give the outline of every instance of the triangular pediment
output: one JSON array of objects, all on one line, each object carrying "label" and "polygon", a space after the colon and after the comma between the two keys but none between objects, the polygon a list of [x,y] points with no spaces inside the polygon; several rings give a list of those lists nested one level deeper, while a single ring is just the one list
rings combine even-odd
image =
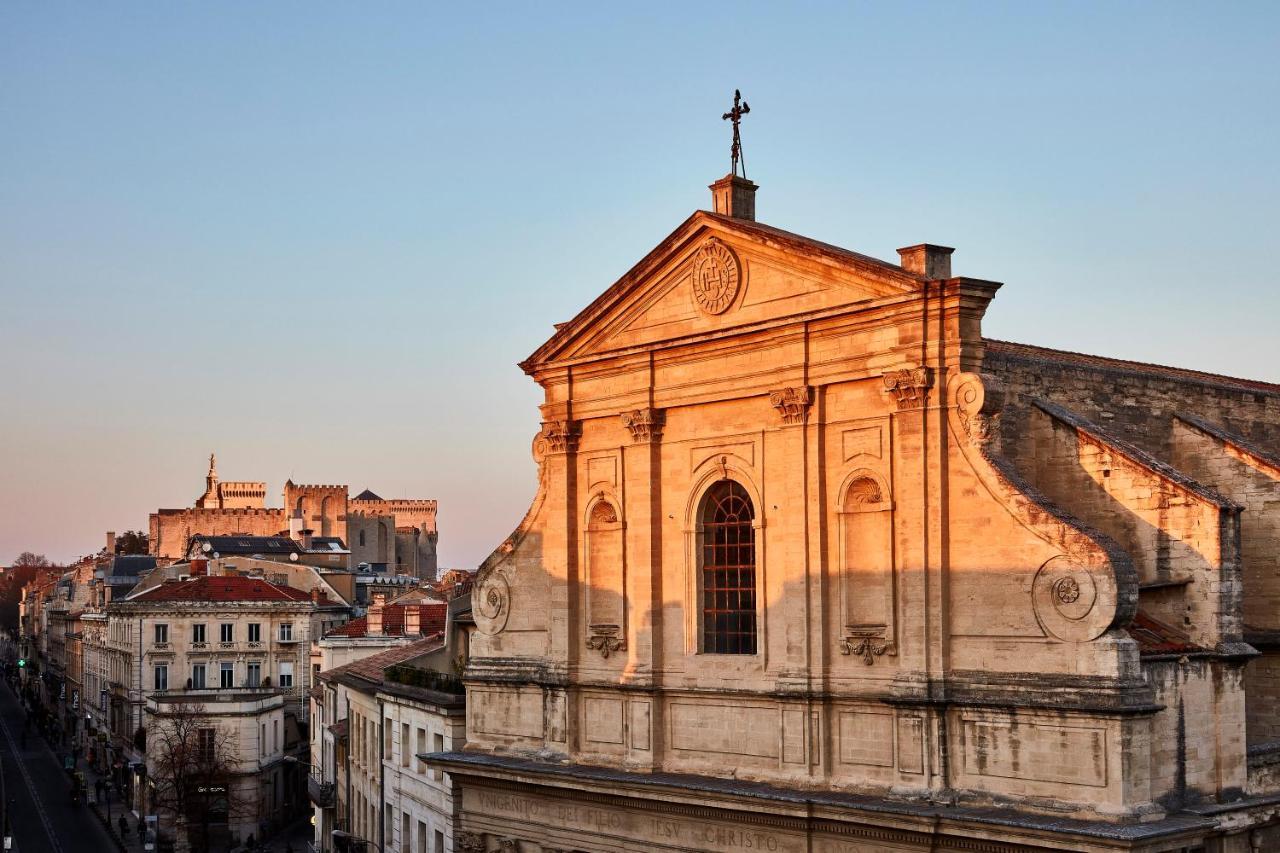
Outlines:
[{"label": "triangular pediment", "polygon": [[750,221],[699,211],[689,218],[633,268],[574,319],[558,327],[556,333],[524,363],[524,368],[661,344],[886,299],[899,299],[919,293],[923,279],[888,263]]}]

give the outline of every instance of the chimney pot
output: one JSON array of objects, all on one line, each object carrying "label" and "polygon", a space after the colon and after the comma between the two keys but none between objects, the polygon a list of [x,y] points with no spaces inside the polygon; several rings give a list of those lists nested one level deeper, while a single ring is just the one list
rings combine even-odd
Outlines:
[{"label": "chimney pot", "polygon": [[106,554],[110,556],[115,554],[117,541],[116,535],[114,531],[108,531],[106,534]]},{"label": "chimney pot", "polygon": [[383,632],[383,606],[381,602],[376,602],[369,610],[367,616],[367,634],[371,636],[381,636]]},{"label": "chimney pot", "polygon": [[901,267],[905,270],[928,279],[946,279],[951,277],[951,258],[954,248],[938,245],[923,243],[898,249]]},{"label": "chimney pot", "polygon": [[755,194],[758,187],[755,183],[743,177],[731,174],[711,184],[714,212],[736,218],[755,221]]},{"label": "chimney pot", "polygon": [[420,613],[419,606],[415,604],[405,605],[404,620],[404,631],[406,636],[418,635],[420,632]]}]

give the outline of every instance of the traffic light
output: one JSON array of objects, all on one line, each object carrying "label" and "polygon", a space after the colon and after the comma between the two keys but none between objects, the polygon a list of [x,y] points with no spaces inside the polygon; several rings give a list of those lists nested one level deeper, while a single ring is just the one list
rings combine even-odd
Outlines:
[{"label": "traffic light", "polygon": [[19,668],[23,668],[27,665],[26,664],[25,658],[19,658],[18,661],[18,666]]}]

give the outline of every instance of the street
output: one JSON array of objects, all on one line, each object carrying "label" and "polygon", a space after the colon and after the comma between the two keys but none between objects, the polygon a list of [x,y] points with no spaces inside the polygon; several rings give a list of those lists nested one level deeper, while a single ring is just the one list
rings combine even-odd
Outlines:
[{"label": "street", "polygon": [[19,853],[105,853],[116,849],[115,844],[85,804],[71,805],[69,798],[69,780],[46,744],[34,731],[27,733],[25,749],[21,745],[24,713],[17,698],[6,683],[0,686],[0,760],[3,764],[4,784],[12,826],[15,850]]}]

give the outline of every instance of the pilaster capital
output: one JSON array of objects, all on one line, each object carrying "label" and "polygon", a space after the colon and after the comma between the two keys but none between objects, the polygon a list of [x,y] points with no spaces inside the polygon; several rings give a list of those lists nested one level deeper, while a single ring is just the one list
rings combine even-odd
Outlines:
[{"label": "pilaster capital", "polygon": [[633,410],[621,414],[622,423],[627,428],[635,444],[660,441],[665,422],[665,411],[657,408],[647,407]]},{"label": "pilaster capital", "polygon": [[777,409],[782,418],[783,424],[799,424],[804,423],[814,398],[812,386],[806,385],[785,387],[771,391],[769,397],[771,405]]}]

